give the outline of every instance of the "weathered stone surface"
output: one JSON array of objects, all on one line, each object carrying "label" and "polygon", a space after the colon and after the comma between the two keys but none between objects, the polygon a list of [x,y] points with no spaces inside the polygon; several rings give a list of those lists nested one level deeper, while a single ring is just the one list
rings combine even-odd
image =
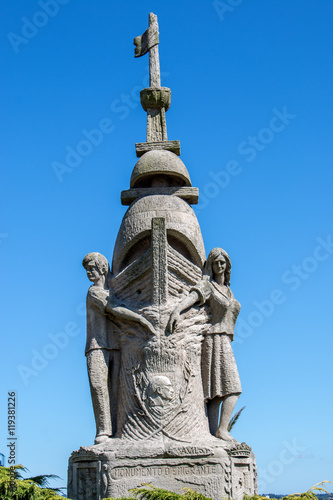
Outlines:
[{"label": "weathered stone surface", "polygon": [[[142,255],[136,259],[115,276],[112,276],[110,280],[111,287],[117,297],[122,301],[134,303],[135,307],[143,307],[151,304],[153,295],[152,285],[153,279],[152,268],[153,270],[153,253],[151,248]],[[167,265],[168,295],[170,299],[175,298],[179,299],[190,291],[192,287],[200,281],[202,274],[201,268],[189,260],[167,242]],[[178,243],[174,239],[173,244]]]},{"label": "weathered stone surface", "polygon": [[135,57],[143,56],[149,50],[149,60],[150,88],[142,90],[140,94],[142,106],[147,113],[147,142],[163,141],[167,141],[167,130],[166,126],[165,113],[169,108],[171,101],[171,92],[169,88],[161,87],[158,45],[159,42],[157,16],[150,12],[149,17],[149,27],[143,35],[134,39],[135,49]]},{"label": "weathered stone surface", "polygon": [[175,196],[161,195],[141,197],[133,203],[126,212],[119,230],[114,250],[113,259],[113,273],[116,274],[123,269],[136,258],[137,258],[150,248],[150,239],[151,221],[153,217],[164,217],[166,221],[166,225],[168,238],[174,239],[178,242],[180,250],[186,254],[188,258],[198,266],[202,267],[205,261],[205,251],[201,231],[196,217],[192,208],[183,200]]},{"label": "weathered stone surface", "polygon": [[[228,424],[238,399],[242,391],[237,368],[231,345],[234,335],[235,323],[240,310],[240,304],[234,297],[230,289],[231,261],[226,251],[220,248],[215,248],[210,253],[205,264],[203,279],[191,289],[190,293],[177,305],[171,314],[167,329],[170,333],[174,332],[180,319],[180,314],[196,304],[203,305],[208,303],[210,314],[209,328],[205,333],[201,355],[201,367],[204,398],[206,402],[210,429],[211,433],[226,441],[231,441],[232,438],[228,431]],[[221,414],[218,413],[221,405]]]},{"label": "weathered stone surface", "polygon": [[230,289],[231,262],[226,250],[215,248],[206,256],[200,226],[190,204],[197,200],[197,189],[192,187],[188,171],[179,157],[167,148],[165,112],[169,105],[168,92],[160,87],[158,53],[158,28],[156,16],[150,14],[150,28],[135,43],[137,56],[150,52],[151,88],[143,91],[147,120],[147,142],[151,141],[151,149],[141,156],[134,168],[131,179],[131,189],[122,193],[122,202],[130,205],[122,221],[115,245],[111,271],[105,257],[95,252],[88,254],[82,262],[92,283],[87,296],[87,366],[96,425],[95,444],[86,448],[82,447],[70,457],[68,473],[68,496],[74,500],[100,500],[105,497],[128,496],[128,490],[144,482],[180,493],[182,487],[188,487],[216,500],[228,497],[241,500],[244,493],[251,495],[257,493],[257,475],[254,455],[248,445],[236,441],[228,432],[228,424],[241,392],[241,385],[231,345],[240,305]]},{"label": "weathered stone surface", "polygon": [[177,196],[182,199],[186,201],[190,204],[198,204],[199,192],[198,188],[190,187],[165,187],[163,186],[161,187],[131,188],[133,189],[122,191],[121,196],[121,201],[122,205],[130,205],[136,200],[144,196],[155,195],[159,194],[173,196]]},{"label": "weathered stone surface", "polygon": [[106,307],[110,298],[110,291],[108,287],[108,280],[109,266],[106,258],[97,252],[86,254],[83,263],[88,277],[93,283],[88,292],[86,304],[87,310],[87,339],[85,352],[87,359],[87,366],[92,400],[96,424],[96,434],[95,443],[100,442],[115,434],[117,427],[118,389],[117,379],[119,375],[120,359],[120,347],[114,325],[110,322],[105,313]]},{"label": "weathered stone surface", "polygon": [[156,182],[157,176],[164,175],[168,186],[191,186],[191,180],[186,167],[182,160],[173,153],[166,150],[153,150],[144,154],[137,162],[134,168],[131,176],[130,185],[131,188],[142,187],[150,187],[152,182]]},{"label": "weathered stone surface", "polygon": [[137,157],[140,157],[145,153],[154,149],[157,150],[166,150],[170,151],[178,156],[180,156],[180,141],[159,141],[155,142],[135,143],[136,153]]},{"label": "weathered stone surface", "polygon": [[[117,328],[121,359],[121,363],[118,381],[119,391],[116,438],[97,441],[97,445],[75,451],[70,458],[68,486],[69,496],[76,500],[100,499],[106,496],[117,497],[127,495],[128,490],[144,482],[176,491],[186,486],[217,500],[227,497],[241,498],[244,493],[253,494],[257,491],[257,478],[255,461],[251,448],[244,443],[240,444],[223,434],[219,440],[212,435],[208,399],[217,397],[215,393],[205,393],[202,345],[206,339],[232,335],[239,308],[233,296],[228,294],[230,278],[230,260],[226,252],[218,248],[210,252],[204,269],[205,275],[193,274],[193,287],[182,292],[179,298],[169,293],[169,270],[180,272],[179,281],[184,283],[195,270],[190,262],[184,265],[185,259],[167,243],[166,219],[152,217],[151,222],[151,248],[148,252],[152,270],[151,278],[152,294],[146,305],[140,308],[136,297],[118,306],[119,295],[114,284],[117,276],[99,282],[100,276],[107,267],[104,260],[104,269],[87,269],[88,277],[94,281],[93,289],[107,283],[111,289],[103,288],[109,295],[105,309],[111,323]],[[217,395],[229,398],[237,390],[235,384]],[[145,273],[144,255],[128,267],[138,264],[138,271]],[[210,370],[219,378],[218,367],[213,365]],[[224,369],[230,368],[229,359],[223,358]],[[227,407],[229,419],[236,401]],[[190,265],[185,277],[179,269]],[[211,291],[215,281],[217,288]]]},{"label": "weathered stone surface", "polygon": [[85,352],[87,359],[87,367],[96,426],[96,433],[95,444],[103,442],[116,433],[117,427],[118,403],[118,380],[120,367],[119,338],[119,327],[122,323],[131,325],[135,324],[136,328],[148,328],[154,333],[153,327],[145,318],[131,310],[118,305],[109,287],[109,266],[105,257],[99,253],[93,252],[86,255],[83,260],[83,265],[87,272],[88,277],[93,283],[87,293],[87,339]]},{"label": "weathered stone surface", "polygon": [[[158,306],[166,304],[168,299],[168,267],[167,244],[167,235],[165,222],[165,218],[160,218],[156,217],[152,219],[152,229],[151,233],[152,239],[151,245],[152,251],[152,269],[153,273],[152,280],[152,304]],[[160,377],[164,377],[164,381],[160,379],[161,393],[157,392],[157,396],[163,403],[163,399],[162,395],[163,391],[163,387],[165,387],[164,393],[168,391],[168,386],[172,386],[170,380],[165,377],[160,375]],[[152,385],[150,385],[150,396],[152,399]]]},{"label": "weathered stone surface", "polygon": [[145,54],[149,51],[159,43],[159,33],[158,29],[157,16],[150,12],[149,17],[149,26],[147,30],[140,36],[134,38],[135,52],[135,57],[140,57]]},{"label": "weathered stone surface", "polygon": [[155,109],[159,110],[163,108],[167,111],[171,104],[171,90],[166,87],[155,88],[157,87],[150,87],[141,90],[140,95],[141,103],[143,108],[146,112],[150,109]]},{"label": "weathered stone surface", "polygon": [[218,500],[222,500],[228,497],[240,499],[246,493],[252,496],[257,490],[257,473],[253,454],[251,450],[247,457],[230,457],[227,450],[220,446],[217,439],[213,442],[198,442],[193,446],[163,444],[153,447],[146,446],[125,448],[118,439],[114,439],[112,450],[104,451],[100,447],[81,448],[78,452],[74,452],[70,460],[71,481],[68,493],[69,497],[79,500],[98,500],[104,497],[118,498],[122,496],[128,496],[128,489],[137,487],[143,483],[147,483],[180,493],[184,487],[193,489],[204,495]]}]

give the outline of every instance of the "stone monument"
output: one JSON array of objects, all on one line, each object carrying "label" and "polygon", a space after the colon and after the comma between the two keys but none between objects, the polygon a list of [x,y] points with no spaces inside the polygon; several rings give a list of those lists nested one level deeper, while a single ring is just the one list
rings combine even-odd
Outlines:
[{"label": "stone monument", "polygon": [[231,262],[227,252],[221,248],[212,249],[207,258],[199,224],[191,205],[198,203],[198,189],[193,187],[187,169],[180,158],[180,142],[168,140],[165,115],[171,103],[171,89],[161,87],[158,50],[159,36],[157,18],[152,12],[149,16],[149,27],[143,35],[134,39],[136,58],[149,52],[150,87],[141,91],[141,103],[147,114],[147,141],[136,145],[137,161],[132,173],[129,190],[121,192],[121,203],[129,207],[123,218],[115,244],[111,271],[106,257],[96,252],[88,253],[82,262],[92,283],[87,295],[87,366],[96,426],[95,444],[73,452],[69,460],[68,479],[68,497],[77,500],[99,500],[106,497],[128,496],[129,489],[145,482],[180,493],[182,487],[188,487],[216,500],[228,497],[241,499],[244,493],[252,495],[258,491],[255,459],[250,447],[233,439],[226,428],[242,389],[231,345],[240,306],[230,288]]}]

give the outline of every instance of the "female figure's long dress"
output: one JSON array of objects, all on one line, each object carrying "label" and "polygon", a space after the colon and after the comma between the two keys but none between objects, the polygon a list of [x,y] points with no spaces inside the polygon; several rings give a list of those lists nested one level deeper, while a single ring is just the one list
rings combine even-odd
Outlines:
[{"label": "female figure's long dress", "polygon": [[206,303],[210,306],[211,318],[211,326],[203,341],[201,362],[203,386],[205,400],[221,397],[231,394],[241,393],[242,391],[240,380],[237,367],[231,345],[234,335],[235,324],[240,310],[240,304],[234,297],[230,288],[226,286],[222,287],[212,279],[204,278],[192,290],[197,292],[200,298],[199,306]]}]

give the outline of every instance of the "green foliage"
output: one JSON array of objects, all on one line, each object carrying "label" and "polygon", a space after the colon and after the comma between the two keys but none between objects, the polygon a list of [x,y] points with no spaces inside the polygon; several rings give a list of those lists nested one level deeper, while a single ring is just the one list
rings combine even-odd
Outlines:
[{"label": "green foliage", "polygon": [[[140,488],[136,488],[129,490],[134,496],[130,497],[122,497],[118,500],[213,500],[197,492],[188,488],[183,488],[184,492],[185,493],[179,494],[160,488],[155,487],[147,483],[143,483]],[[304,493],[295,493],[279,499],[280,500],[319,500],[315,492],[330,493],[321,486],[325,483],[332,483],[329,481],[323,481],[318,483]],[[252,496],[244,495],[244,500],[267,500],[267,498],[259,495]],[[102,500],[117,500],[112,498],[106,498]],[[269,500],[278,500],[273,498]]]},{"label": "green foliage", "polygon": [[[316,493],[330,493],[326,489],[322,487],[323,484],[328,483],[332,484],[331,481],[324,480],[318,483],[313,486],[307,491],[303,493],[296,493],[285,496],[278,500],[318,500]],[[243,500],[267,500],[267,497],[259,496],[261,495],[256,495],[251,497],[245,494]],[[270,498],[270,500],[276,500],[278,499]]]},{"label": "green foliage", "polygon": [[104,500],[137,500],[137,498],[135,497],[120,497],[116,499],[112,497],[108,497],[106,498],[101,499]]},{"label": "green foliage", "polygon": [[[184,492],[183,494],[179,494],[160,488],[155,487],[152,485],[147,483],[143,483],[140,488],[136,488],[129,490],[135,497],[122,497],[121,500],[211,500],[211,499],[195,491],[188,488],[183,488]],[[102,500],[116,500],[108,498]]]},{"label": "green foliage", "polygon": [[140,488],[136,488],[129,490],[140,500],[177,500],[181,498],[181,495],[164,489],[155,487],[150,484],[145,484]]},{"label": "green foliage", "polygon": [[59,495],[61,489],[57,488],[50,488],[48,479],[57,479],[59,476],[51,475],[42,475],[29,478],[22,478],[22,472],[27,472],[27,469],[21,465],[17,465],[12,467],[0,467],[0,496],[1,500],[63,500],[64,497]]},{"label": "green foliage", "polygon": [[185,490],[185,494],[181,497],[189,500],[211,500],[211,499],[189,488],[182,488]]}]

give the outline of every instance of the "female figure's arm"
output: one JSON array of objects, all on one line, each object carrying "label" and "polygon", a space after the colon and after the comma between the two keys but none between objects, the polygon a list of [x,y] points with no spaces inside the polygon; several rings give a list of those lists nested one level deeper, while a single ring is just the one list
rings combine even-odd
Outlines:
[{"label": "female figure's arm", "polygon": [[177,306],[173,311],[170,316],[166,330],[167,333],[172,334],[176,327],[179,320],[180,314],[185,310],[191,307],[201,299],[197,291],[192,290],[189,295],[184,298]]}]

